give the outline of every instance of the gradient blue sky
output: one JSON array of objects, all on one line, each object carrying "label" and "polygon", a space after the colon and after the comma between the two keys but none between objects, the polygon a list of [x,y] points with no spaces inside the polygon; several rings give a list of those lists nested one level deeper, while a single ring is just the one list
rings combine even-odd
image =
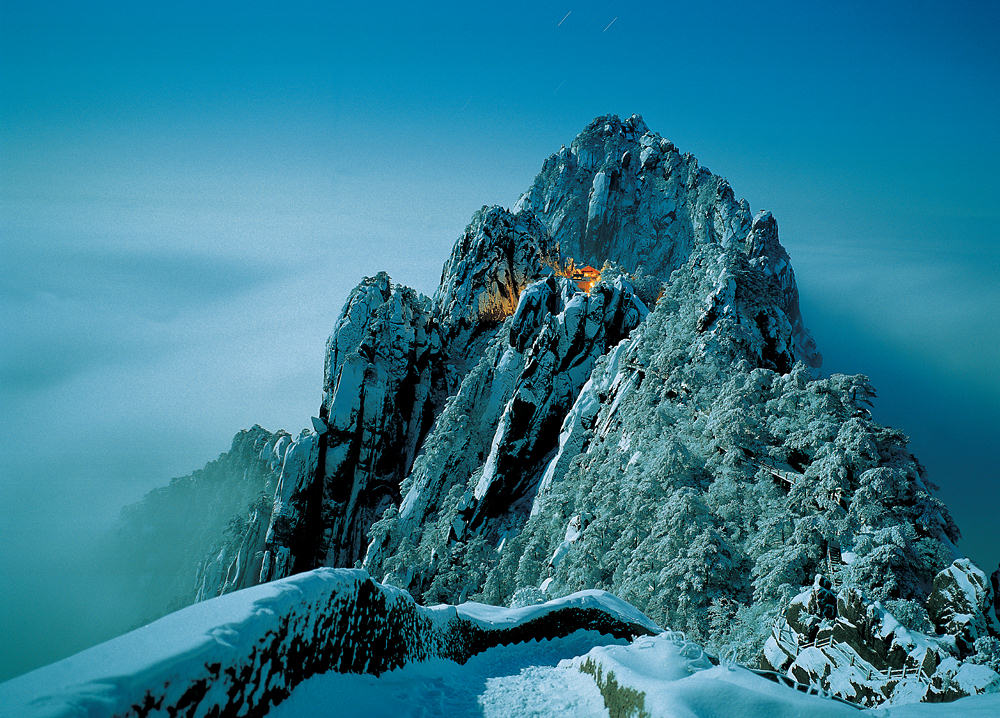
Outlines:
[{"label": "gradient blue sky", "polygon": [[[990,570],[998,562],[996,436],[1000,423],[1000,265],[997,167],[1000,163],[1000,4],[955,2],[835,3],[531,3],[422,5],[409,3],[14,3],[0,0],[0,423],[0,516],[4,545],[0,566],[6,582],[0,631],[44,661],[96,638],[106,601],[89,537],[110,521],[121,505],[227,449],[233,432],[255,423],[298,431],[319,406],[323,343],[348,291],[363,276],[385,268],[396,279],[429,293],[456,236],[482,203],[511,205],[549,155],[600,113],[635,113],[722,176],[757,209],[773,210],[799,278],[804,314],[832,371],[868,372],[881,392],[876,416],[905,430],[963,529],[965,551]],[[77,581],[56,589],[54,572]]]}]

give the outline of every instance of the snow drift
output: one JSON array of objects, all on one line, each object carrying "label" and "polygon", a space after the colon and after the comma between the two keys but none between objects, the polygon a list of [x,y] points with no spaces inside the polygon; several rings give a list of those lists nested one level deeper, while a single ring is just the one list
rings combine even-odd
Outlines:
[{"label": "snow drift", "polygon": [[320,569],[192,605],[146,626],[0,685],[0,710],[13,718],[91,716],[207,715],[222,716],[257,715],[287,697],[297,684],[316,674],[328,672],[377,674],[435,656],[461,663],[495,645],[565,636],[582,629],[624,638],[658,632],[657,626],[633,607],[602,591],[586,591],[538,606],[506,610],[478,604],[419,607],[406,592],[373,582],[363,570]]}]

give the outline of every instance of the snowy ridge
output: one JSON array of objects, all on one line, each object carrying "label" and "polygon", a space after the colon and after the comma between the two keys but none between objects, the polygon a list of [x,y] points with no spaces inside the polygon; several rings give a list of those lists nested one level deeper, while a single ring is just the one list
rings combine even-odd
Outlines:
[{"label": "snowy ridge", "polygon": [[313,675],[327,671],[378,674],[411,662],[439,656],[461,663],[493,646],[533,639],[560,637],[584,629],[622,637],[651,634],[660,630],[648,618],[616,597],[601,591],[586,591],[542,605],[510,610],[476,604],[419,608],[406,592],[375,583],[364,571],[349,569],[319,569],[189,606],[137,630],[0,685],[0,715],[22,718],[62,718],[103,715],[130,716],[162,715],[225,716],[257,714],[287,697],[295,685]]}]

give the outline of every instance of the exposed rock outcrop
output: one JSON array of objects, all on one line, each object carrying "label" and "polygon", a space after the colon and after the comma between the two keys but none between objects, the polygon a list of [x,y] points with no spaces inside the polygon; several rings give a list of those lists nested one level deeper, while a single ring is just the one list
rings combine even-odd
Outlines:
[{"label": "exposed rock outcrop", "polygon": [[[793,599],[783,617],[779,619],[765,645],[761,661],[764,668],[779,671],[801,683],[822,685],[825,689],[863,705],[951,700],[964,696],[1000,690],[1000,676],[987,666],[959,660],[971,653],[970,633],[978,628],[986,636],[986,625],[971,628],[971,617],[984,615],[969,602],[983,598],[982,592],[966,577],[980,573],[965,560],[957,561],[938,575],[926,611],[937,618],[937,634],[931,632],[929,623],[923,631],[905,627],[880,603],[866,601],[860,592],[849,588],[834,592],[830,581],[818,574],[812,588]],[[902,605],[900,610],[921,610],[918,604]],[[963,608],[971,610],[969,614],[959,613]]]},{"label": "exposed rock outcrop", "polygon": [[[500,418],[491,449],[466,509],[469,529],[481,527],[488,521],[527,508],[536,491],[544,462],[556,448],[560,428],[568,411],[591,372],[596,359],[636,328],[649,311],[634,295],[630,286],[619,278],[614,285],[599,283],[589,293],[577,292],[566,301],[566,281],[550,280],[528,289],[514,319],[511,331],[512,349],[527,348],[524,368],[516,382],[513,394]],[[522,314],[539,312],[541,306],[550,307],[549,318],[528,348],[518,320]]]},{"label": "exposed rock outcrop", "polygon": [[938,633],[954,636],[959,655],[963,657],[973,652],[975,641],[984,636],[1000,636],[1000,624],[992,610],[994,606],[994,589],[984,573],[968,559],[959,559],[935,577],[932,591],[927,601],[928,614]]},{"label": "exposed rock outcrop", "polygon": [[994,614],[998,621],[1000,618],[1000,568],[999,568],[993,572],[990,577],[993,590],[994,602]]},{"label": "exposed rock outcrop", "polygon": [[[639,324],[648,311],[624,279],[599,284],[586,294],[565,278],[551,276],[528,287],[522,294],[516,310],[486,356],[468,376],[457,395],[441,415],[424,455],[406,484],[407,491],[399,511],[379,527],[364,564],[378,575],[389,572],[403,585],[417,587],[441,563],[447,563],[457,541],[462,547],[470,535],[497,541],[502,533],[522,523],[542,479],[546,461],[557,449],[560,427],[598,358]],[[412,540],[415,528],[420,527],[430,561],[409,561],[403,566],[385,559]],[[480,412],[478,430],[469,432],[469,412]],[[437,522],[445,528],[445,536],[426,531],[427,524]],[[441,471],[442,466],[463,466],[463,471]],[[490,387],[488,398],[481,393],[484,387]],[[452,495],[459,497],[455,502],[443,498]]]},{"label": "exposed rock outcrop", "polygon": [[814,367],[822,362],[814,342],[802,323],[794,274],[787,254],[778,242],[776,222],[768,212],[754,218],[746,200],[737,199],[728,181],[703,168],[691,154],[681,154],[673,143],[648,129],[641,117],[634,115],[624,120],[614,116],[600,117],[591,122],[569,146],[550,156],[530,189],[519,200],[514,211],[536,213],[558,243],[563,254],[599,266],[606,260],[616,261],[630,271],[644,269],[665,279],[686,263],[696,245],[717,244],[724,248],[739,247],[758,264],[781,291],[783,309],[794,329],[797,358]]},{"label": "exposed rock outcrop", "polygon": [[483,207],[473,218],[463,235],[459,238],[443,268],[441,280],[433,300],[435,313],[442,328],[443,341],[453,362],[478,361],[482,341],[475,341],[497,329],[515,311],[522,290],[540,277],[550,274],[560,261],[558,247],[538,220],[530,213],[514,215],[501,207]]}]

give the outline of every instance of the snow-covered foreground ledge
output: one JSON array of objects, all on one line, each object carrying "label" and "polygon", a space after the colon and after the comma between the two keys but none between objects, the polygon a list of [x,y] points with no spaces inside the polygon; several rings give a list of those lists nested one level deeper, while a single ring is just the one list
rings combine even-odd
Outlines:
[{"label": "snow-covered foreground ledge", "polygon": [[594,647],[586,655],[558,664],[565,669],[574,668],[591,676],[599,688],[610,715],[629,715],[650,718],[780,718],[854,718],[866,716],[882,718],[995,718],[1000,715],[1000,695],[995,694],[965,698],[949,703],[903,705],[863,710],[846,702],[804,693],[783,684],[773,682],[739,665],[724,661],[716,665],[706,657],[698,646],[668,631],[656,636],[639,638],[630,644]]},{"label": "snow-covered foreground ledge", "polygon": [[505,609],[469,603],[458,606],[421,607],[404,591],[376,583],[363,570],[319,569],[192,605],[141,628],[0,685],[0,715],[31,717],[188,715],[236,716],[259,715],[288,696],[295,686],[311,676],[328,671],[376,674],[430,657],[448,658],[459,663],[490,647],[533,639],[562,637],[582,629],[628,638],[659,632],[658,626],[630,605],[603,591],[584,591],[544,604],[518,609]]},{"label": "snow-covered foreground ledge", "polygon": [[507,718],[529,716],[555,718],[801,718],[996,718],[1000,715],[1000,695],[982,695],[947,703],[899,705],[866,710],[851,704],[770,680],[733,662],[711,660],[698,645],[673,632],[640,637],[630,642],[582,631],[563,638],[495,647],[481,652],[462,665],[440,658],[412,664],[377,676],[329,673],[315,676],[296,687],[289,698],[267,714],[267,718],[367,718],[390,716],[394,718]]}]

